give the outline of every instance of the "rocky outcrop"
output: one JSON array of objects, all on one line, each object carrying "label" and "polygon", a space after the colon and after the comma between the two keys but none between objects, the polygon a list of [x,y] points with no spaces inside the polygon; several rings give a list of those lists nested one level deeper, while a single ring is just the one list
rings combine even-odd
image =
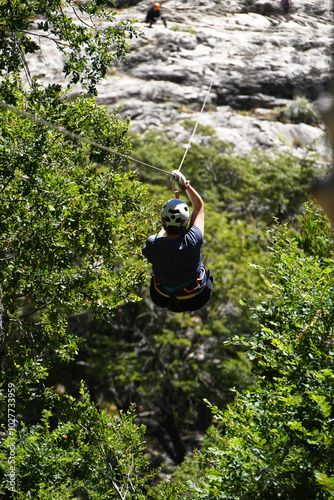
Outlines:
[{"label": "rocky outcrop", "polygon": [[[330,153],[326,143],[324,128],[318,123],[281,123],[279,110],[301,95],[312,101],[329,88],[331,64],[330,52],[332,33],[331,1],[294,0],[291,21],[286,23],[279,1],[255,0],[166,0],[160,4],[168,23],[167,29],[159,22],[150,29],[144,22],[146,12],[151,3],[146,0],[138,2],[134,0],[115,12],[117,21],[137,19],[136,25],[142,35],[131,40],[131,52],[126,62],[117,64],[106,80],[99,85],[98,103],[112,108],[122,106],[121,114],[130,116],[133,130],[142,133],[148,130],[161,130],[181,143],[187,142],[190,133],[181,126],[185,119],[196,120],[210,86],[212,85],[200,122],[214,128],[218,136],[234,145],[237,152],[243,154],[255,146],[268,151],[293,149],[301,155],[310,143],[318,149],[324,162],[330,161]],[[60,81],[59,62],[53,58],[47,64],[45,55],[35,62],[35,74],[45,80]]]},{"label": "rocky outcrop", "polygon": [[[123,105],[122,113],[131,117],[133,130],[142,133],[149,129],[163,130],[171,137],[183,143],[190,137],[181,124],[186,119],[196,119],[209,87],[212,83],[205,110],[199,121],[215,128],[218,137],[234,145],[237,152],[243,154],[256,147],[269,151],[293,149],[296,153],[303,154],[306,147],[312,145],[321,153],[322,161],[328,162],[331,158],[323,127],[315,125],[281,123],[278,119],[278,110],[301,95],[312,101],[329,88],[331,64],[330,52],[332,28],[330,2],[304,2],[295,0],[291,22],[285,22],[280,3],[261,0],[228,1],[224,2],[207,0],[187,1],[166,0],[162,5],[164,15],[168,20],[168,30],[160,23],[150,29],[142,23],[137,23],[144,35],[132,42],[132,52],[125,64],[119,65],[117,74],[100,86],[98,102],[110,106]],[[148,2],[139,2],[134,8],[118,13],[120,19],[136,18],[140,21],[144,20]]]}]

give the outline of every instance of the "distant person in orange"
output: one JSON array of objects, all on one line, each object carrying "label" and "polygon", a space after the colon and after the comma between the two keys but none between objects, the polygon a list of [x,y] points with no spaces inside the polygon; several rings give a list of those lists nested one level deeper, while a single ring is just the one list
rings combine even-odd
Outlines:
[{"label": "distant person in orange", "polygon": [[292,5],[292,4],[291,0],[281,0],[281,5],[283,9],[285,20],[286,18],[286,22],[290,21],[291,20],[290,9]]},{"label": "distant person in orange", "polygon": [[158,20],[162,21],[165,27],[167,27],[167,23],[165,18],[161,15],[160,7],[161,7],[160,3],[156,2],[148,9],[145,22],[149,23],[149,27],[151,28],[153,24],[155,24]]}]

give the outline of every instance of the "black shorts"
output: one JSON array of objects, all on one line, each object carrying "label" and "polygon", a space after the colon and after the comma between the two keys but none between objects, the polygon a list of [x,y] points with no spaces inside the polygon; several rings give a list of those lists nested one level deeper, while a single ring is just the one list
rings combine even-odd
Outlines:
[{"label": "black shorts", "polygon": [[289,3],[284,2],[284,4],[282,1],[281,6],[282,4],[283,11],[284,13],[288,13],[290,9],[291,5],[289,1]]},{"label": "black shorts", "polygon": [[189,312],[198,310],[204,306],[209,300],[211,296],[213,289],[213,279],[211,274],[208,279],[207,283],[204,289],[198,294],[188,299],[183,299],[179,300],[175,297],[172,296],[166,297],[162,295],[155,289],[154,283],[154,279],[152,276],[150,287],[150,295],[153,303],[159,307],[163,308],[167,308],[173,312]]}]

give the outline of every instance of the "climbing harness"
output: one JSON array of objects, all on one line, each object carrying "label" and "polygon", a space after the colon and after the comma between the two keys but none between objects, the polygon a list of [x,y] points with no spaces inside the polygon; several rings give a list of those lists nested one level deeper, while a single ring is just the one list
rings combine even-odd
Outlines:
[{"label": "climbing harness", "polygon": [[213,288],[213,279],[209,271],[203,268],[200,277],[188,287],[184,284],[183,288],[173,289],[173,292],[171,287],[164,287],[162,288],[160,283],[156,281],[154,275],[151,278],[150,292],[153,302],[160,307],[165,307],[174,312],[181,312],[194,311],[200,309],[207,303],[211,296]]},{"label": "climbing harness", "polygon": [[[183,300],[192,298],[200,294],[203,290],[206,285],[208,280],[210,276],[210,272],[208,271],[202,265],[200,276],[195,280],[191,280],[175,287],[171,287],[163,286],[157,281],[154,275],[152,275],[153,283],[155,289],[158,293],[167,298],[168,297],[178,300]],[[186,288],[190,285],[194,285],[192,287]]]}]

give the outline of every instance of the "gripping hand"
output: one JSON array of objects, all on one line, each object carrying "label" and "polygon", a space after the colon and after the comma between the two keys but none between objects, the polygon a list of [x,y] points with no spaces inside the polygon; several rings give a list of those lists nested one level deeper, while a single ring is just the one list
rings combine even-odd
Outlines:
[{"label": "gripping hand", "polygon": [[171,175],[171,181],[174,182],[176,181],[181,189],[184,189],[185,186],[187,181],[186,180],[185,176],[178,170],[174,170]]}]

